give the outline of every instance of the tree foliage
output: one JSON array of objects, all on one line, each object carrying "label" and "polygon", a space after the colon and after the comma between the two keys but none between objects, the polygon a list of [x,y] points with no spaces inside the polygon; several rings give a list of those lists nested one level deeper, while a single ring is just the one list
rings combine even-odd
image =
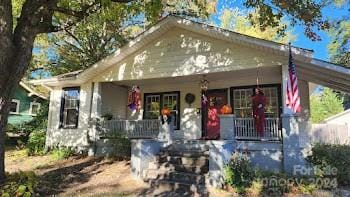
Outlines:
[{"label": "tree foliage", "polygon": [[331,61],[335,63],[350,67],[350,20],[348,19],[343,19],[345,20],[335,22],[329,32],[332,42],[328,45],[328,49],[331,56]]},{"label": "tree foliage", "polygon": [[[282,21],[279,22],[278,26],[274,27],[267,27],[263,29],[260,28],[258,20],[259,18],[259,10],[253,10],[247,13],[246,14],[242,12],[238,8],[233,10],[225,9],[222,13],[221,18],[221,28],[229,29],[242,34],[251,36],[262,39],[274,41],[281,43],[286,43],[294,40],[294,37],[290,31],[284,32],[282,35],[278,30],[283,29],[287,26],[287,23]],[[246,16],[250,16],[250,20],[248,17]],[[251,23],[253,20],[253,24]]]},{"label": "tree foliage", "polygon": [[310,98],[311,115],[311,119],[313,123],[318,123],[322,121],[331,116],[341,112],[344,111],[342,100],[338,95],[338,94],[328,88],[325,88],[322,94],[318,96],[319,95],[312,95]]}]

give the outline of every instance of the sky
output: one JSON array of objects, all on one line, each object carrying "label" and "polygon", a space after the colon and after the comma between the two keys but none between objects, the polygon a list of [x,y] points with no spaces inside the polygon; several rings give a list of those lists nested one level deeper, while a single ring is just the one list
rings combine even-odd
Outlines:
[{"label": "sky", "polygon": [[[322,31],[316,31],[321,37],[321,41],[313,41],[308,38],[304,35],[304,31],[302,26],[298,25],[292,29],[293,33],[296,37],[296,40],[292,42],[293,47],[294,46],[314,50],[314,58],[320,59],[322,60],[329,61],[329,56],[327,46],[330,42],[330,38],[326,32]],[[219,18],[221,14],[224,9],[232,9],[237,7],[243,10],[247,10],[243,5],[244,0],[218,0],[217,9],[217,13],[211,16],[210,20],[216,24],[214,25],[220,26],[220,18]],[[323,16],[332,20],[339,19],[345,16],[349,15],[350,0],[347,5],[340,8],[333,6],[329,6],[323,9],[322,12]]]}]

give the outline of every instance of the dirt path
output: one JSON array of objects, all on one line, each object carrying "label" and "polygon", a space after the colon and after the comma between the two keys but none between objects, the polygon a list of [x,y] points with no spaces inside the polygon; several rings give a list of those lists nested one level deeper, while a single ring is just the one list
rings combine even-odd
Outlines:
[{"label": "dirt path", "polygon": [[148,188],[148,185],[135,179],[131,174],[129,161],[118,161],[100,158],[86,157],[72,157],[65,160],[55,161],[49,156],[36,156],[30,157],[26,156],[25,151],[15,151],[13,150],[6,153],[6,171],[13,172],[20,170],[25,171],[34,170],[40,178],[40,184],[38,191],[40,196],[58,195],[59,196],[136,196],[138,195]]}]

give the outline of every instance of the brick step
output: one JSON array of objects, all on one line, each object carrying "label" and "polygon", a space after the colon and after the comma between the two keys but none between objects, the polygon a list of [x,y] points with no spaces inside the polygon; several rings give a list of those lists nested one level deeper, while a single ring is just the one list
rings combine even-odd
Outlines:
[{"label": "brick step", "polygon": [[204,164],[209,165],[209,160],[207,156],[192,157],[176,156],[170,156],[160,155],[156,158],[156,162],[161,163],[169,162],[170,163],[175,164],[192,165],[202,165]]},{"label": "brick step", "polygon": [[194,157],[209,156],[209,151],[205,151],[199,150],[193,149],[195,150],[183,150],[179,151],[175,150],[161,150],[159,154],[157,155],[162,156],[173,156],[190,157]]},{"label": "brick step", "polygon": [[145,181],[154,180],[165,180],[178,182],[190,184],[197,184],[195,185],[201,184],[205,185],[205,175],[197,175],[199,174],[181,172],[165,170],[146,170],[144,175],[144,179]]},{"label": "brick step", "polygon": [[157,196],[182,196],[209,196],[209,194],[205,187],[205,185],[201,185],[189,184],[180,182],[165,180],[152,180],[148,182],[152,185],[150,186],[155,189],[154,195]]},{"label": "brick step", "polygon": [[209,170],[209,166],[208,164],[196,165],[190,165],[178,164],[174,164],[167,162],[162,163],[150,162],[148,168],[150,170],[165,170],[181,172],[193,173],[200,174],[204,174],[208,172]]}]

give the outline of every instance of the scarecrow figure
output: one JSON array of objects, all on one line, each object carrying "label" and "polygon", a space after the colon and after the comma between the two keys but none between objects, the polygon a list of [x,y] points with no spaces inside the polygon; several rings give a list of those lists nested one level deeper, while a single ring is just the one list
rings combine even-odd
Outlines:
[{"label": "scarecrow figure", "polygon": [[252,95],[252,100],[253,116],[255,123],[255,128],[260,137],[263,137],[265,125],[265,114],[266,98],[264,94],[260,88],[255,88],[254,93],[253,97]]}]

